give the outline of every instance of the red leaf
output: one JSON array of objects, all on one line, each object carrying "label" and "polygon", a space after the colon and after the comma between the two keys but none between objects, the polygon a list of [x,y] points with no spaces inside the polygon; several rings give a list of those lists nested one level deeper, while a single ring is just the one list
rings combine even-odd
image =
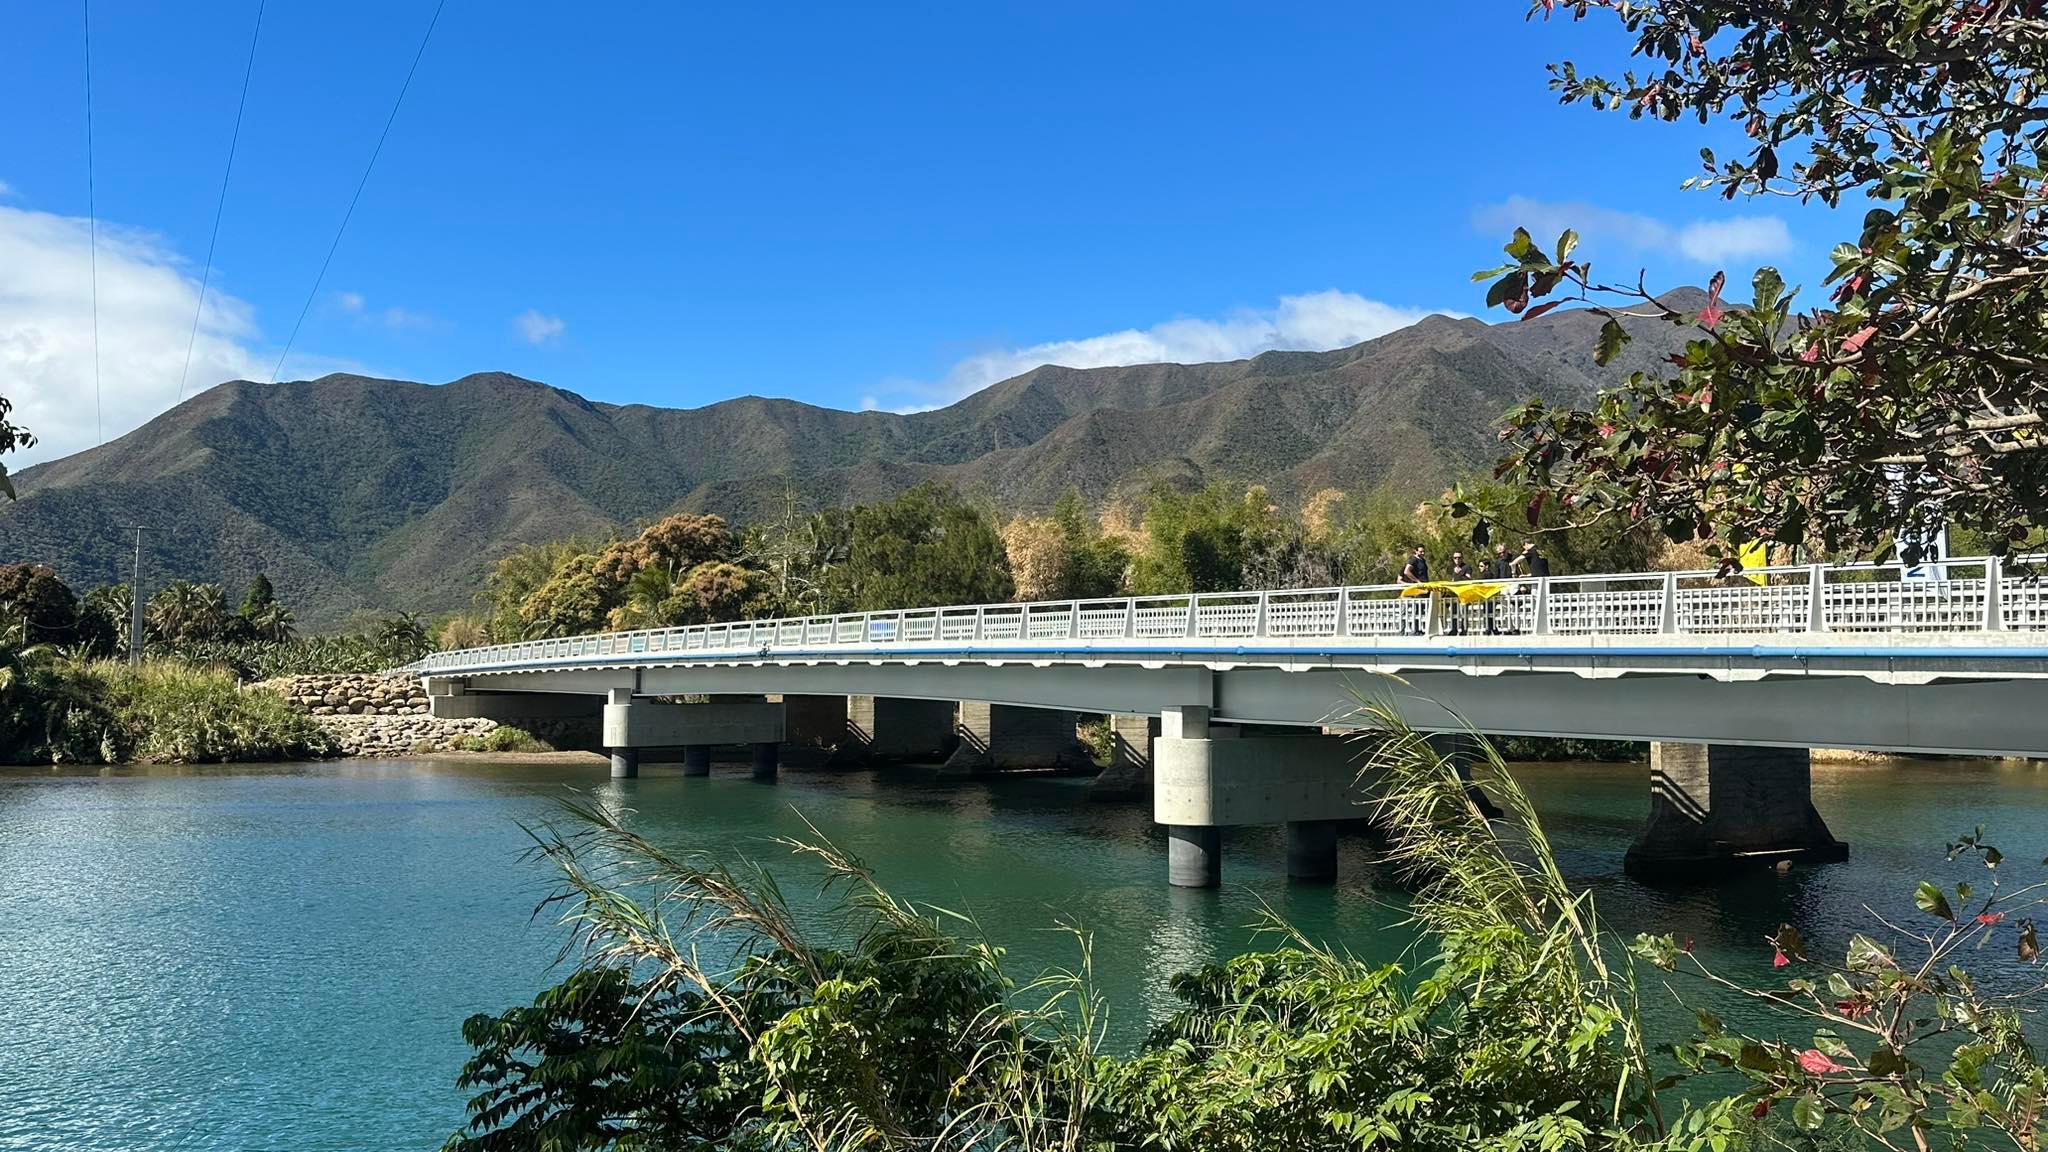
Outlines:
[{"label": "red leaf", "polygon": [[1703,326],[1709,329],[1714,329],[1724,314],[1723,310],[1716,304],[1710,303],[1706,308],[1702,309],[1698,316],[1698,322]]},{"label": "red leaf", "polygon": [[1773,963],[1773,968],[1780,968],[1788,965],[1790,961],[1786,954],[1781,950],[1774,950]]},{"label": "red leaf", "polygon": [[1525,321],[1536,318],[1561,305],[1565,301],[1557,300],[1543,303],[1527,310],[1520,318]]},{"label": "red leaf", "polygon": [[1724,271],[1717,271],[1710,280],[1708,289],[1709,301],[1709,307],[1718,306],[1721,292],[1725,286],[1726,278]]},{"label": "red leaf", "polygon": [[1841,346],[1841,352],[1845,354],[1855,353],[1862,348],[1876,331],[1874,325],[1862,329],[1845,339]]},{"label": "red leaf", "polygon": [[1817,1076],[1844,1071],[1846,1067],[1836,1063],[1825,1054],[1816,1049],[1808,1049],[1800,1054],[1798,1062],[1801,1069],[1811,1075]]},{"label": "red leaf", "polygon": [[1807,363],[1813,363],[1818,361],[1820,355],[1818,343],[1814,343],[1809,345],[1799,356],[1800,361]]},{"label": "red leaf", "polygon": [[1977,915],[1975,919],[1977,924],[1986,925],[1995,924],[2003,919],[2005,915],[2003,912],[1988,912]]},{"label": "red leaf", "polygon": [[1546,492],[1538,492],[1528,503],[1525,510],[1526,521],[1532,528],[1537,525],[1540,513],[1547,496]]},{"label": "red leaf", "polygon": [[1768,1096],[1759,1099],[1751,1111],[1752,1118],[1761,1119],[1768,1113],[1773,1103],[1773,1098]]}]

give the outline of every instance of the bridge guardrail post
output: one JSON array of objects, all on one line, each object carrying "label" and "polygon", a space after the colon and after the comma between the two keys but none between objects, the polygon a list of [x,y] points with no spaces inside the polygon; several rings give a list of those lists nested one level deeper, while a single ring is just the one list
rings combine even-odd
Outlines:
[{"label": "bridge guardrail post", "polygon": [[2002,593],[2002,564],[1998,557],[1986,557],[1984,564],[1985,596],[1982,626],[1984,630],[1991,631],[2003,630]]},{"label": "bridge guardrail post", "polygon": [[1549,633],[1549,589],[1550,579],[1546,577],[1535,581],[1532,633],[1536,635],[1545,635]]},{"label": "bridge guardrail post", "polygon": [[1349,635],[1348,607],[1350,590],[1348,586],[1339,589],[1335,607],[1336,611],[1332,635],[1340,637]]},{"label": "bridge guardrail post", "polygon": [[1134,597],[1125,601],[1123,636],[1127,640],[1136,638],[1135,616],[1136,608],[1136,601]]},{"label": "bridge guardrail post", "polygon": [[1258,599],[1256,604],[1253,636],[1262,638],[1266,636],[1268,619],[1268,602],[1269,592],[1262,590],[1258,595]]},{"label": "bridge guardrail post", "polygon": [[1671,634],[1677,632],[1677,572],[1664,573],[1662,589],[1662,601],[1660,613],[1660,633]]},{"label": "bridge guardrail post", "polygon": [[985,609],[978,606],[975,610],[972,638],[975,642],[979,642],[983,635],[983,621]]},{"label": "bridge guardrail post", "polygon": [[1068,605],[1069,621],[1068,620],[1067,638],[1071,640],[1079,637],[1079,601],[1070,601]]},{"label": "bridge guardrail post", "polygon": [[1199,634],[1198,626],[1199,612],[1199,599],[1196,595],[1191,593],[1188,597],[1187,609],[1188,613],[1185,635],[1190,638],[1196,638]]},{"label": "bridge guardrail post", "polygon": [[1825,595],[1826,592],[1825,566],[1820,564],[1813,564],[1809,571],[1810,604],[1807,631],[1818,632],[1826,631]]}]

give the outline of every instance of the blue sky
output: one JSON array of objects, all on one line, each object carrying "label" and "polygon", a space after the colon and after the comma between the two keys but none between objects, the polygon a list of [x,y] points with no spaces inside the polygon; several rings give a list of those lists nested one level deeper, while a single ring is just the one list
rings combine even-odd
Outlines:
[{"label": "blue sky", "polygon": [[[1470,271],[1491,264],[1510,220],[1550,229],[1576,221],[1606,271],[1674,285],[1772,262],[1811,285],[1840,226],[1816,212],[1679,191],[1702,145],[1732,146],[1728,128],[1652,125],[1555,105],[1542,66],[1556,58],[1619,64],[1625,46],[1606,23],[1525,23],[1519,0],[1471,4],[578,6],[450,0],[281,378],[348,369],[436,382],[483,370],[508,370],[606,401],[693,406],[751,392],[846,408],[933,406],[1032,364],[1226,358],[1270,348],[1348,345],[1432,311],[1482,311]],[[0,59],[0,390],[47,442],[25,461],[56,457],[126,431],[175,402],[254,18],[255,0],[181,6],[98,0],[91,9],[99,293],[99,410],[94,418],[81,5],[11,4]],[[265,13],[187,394],[236,374],[269,378],[433,10],[432,0],[368,0],[350,5],[270,4]]]}]

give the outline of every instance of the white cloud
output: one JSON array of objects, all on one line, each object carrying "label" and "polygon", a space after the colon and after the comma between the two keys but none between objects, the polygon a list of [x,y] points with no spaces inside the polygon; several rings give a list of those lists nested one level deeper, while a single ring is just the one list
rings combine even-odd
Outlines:
[{"label": "white cloud", "polygon": [[[914,397],[888,406],[899,412],[927,410],[1045,364],[1085,368],[1150,363],[1200,363],[1243,359],[1271,350],[1325,350],[1353,345],[1409,325],[1430,314],[1426,311],[1396,307],[1337,290],[1282,297],[1273,308],[1242,310],[1220,319],[1185,318],[1094,336],[983,352],[957,362],[938,383],[903,386]],[[863,409],[884,407],[882,399],[872,394],[862,398]]]},{"label": "white cloud", "polygon": [[5,198],[13,195],[14,191],[11,185],[4,181],[0,181],[0,198]]},{"label": "white cloud", "polygon": [[1578,202],[1547,202],[1516,195],[1500,204],[1486,206],[1473,215],[1478,229],[1504,237],[1516,227],[1527,228],[1540,245],[1551,245],[1565,229],[1576,230],[1588,248],[1609,245],[1638,252],[1672,252],[1703,265],[1780,255],[1793,246],[1785,221],[1775,216],[1742,216],[1710,220],[1702,219],[1677,227],[1652,217]]},{"label": "white cloud", "polygon": [[[10,468],[57,458],[127,433],[176,402],[200,287],[179,257],[153,235],[101,222],[98,241],[98,398],[95,404],[93,276],[87,220],[0,206],[0,388],[15,405],[15,419],[39,438],[36,447],[8,457]],[[215,289],[209,291],[193,342],[185,392],[189,396],[230,378],[267,378],[270,366],[249,346],[257,334],[249,305]]]},{"label": "white cloud", "polygon": [[534,309],[529,309],[515,318],[515,325],[522,338],[531,344],[542,345],[558,341],[566,329],[566,324],[561,318],[544,314]]},{"label": "white cloud", "polygon": [[360,293],[350,292],[341,292],[336,298],[338,306],[345,312],[353,314],[358,314],[362,312],[366,305],[365,299]]},{"label": "white cloud", "polygon": [[1775,217],[1750,217],[1718,221],[1701,221],[1688,225],[1677,235],[1680,252],[1693,260],[1709,264],[1758,258],[1780,254],[1790,249],[1793,244],[1785,222]]},{"label": "white cloud", "polygon": [[357,318],[358,323],[383,327],[394,331],[421,330],[438,326],[439,322],[430,314],[396,306],[372,308],[364,295],[358,292],[346,291],[335,294],[334,305],[344,313]]}]

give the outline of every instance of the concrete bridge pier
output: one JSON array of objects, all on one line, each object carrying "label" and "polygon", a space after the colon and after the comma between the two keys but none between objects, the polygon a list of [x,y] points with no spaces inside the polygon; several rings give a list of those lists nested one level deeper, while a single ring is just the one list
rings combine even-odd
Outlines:
[{"label": "concrete bridge pier", "polygon": [[614,741],[611,721],[614,710],[624,710],[632,707],[632,693],[630,689],[616,688],[608,691],[604,712],[605,746],[610,756],[610,774],[613,779],[629,779],[638,777],[639,763],[638,748],[626,743],[624,739]]},{"label": "concrete bridge pier", "polygon": [[1332,883],[1336,880],[1339,819],[1288,821],[1285,827],[1286,836],[1287,874],[1290,880],[1305,883]]},{"label": "concrete bridge pier", "polygon": [[781,747],[780,741],[764,741],[752,743],[752,779],[771,782],[777,779],[779,772],[779,755]]},{"label": "concrete bridge pier", "polygon": [[1220,883],[1222,871],[1221,827],[1278,823],[1287,827],[1289,876],[1299,881],[1325,883],[1335,879],[1338,822],[1359,812],[1364,799],[1353,760],[1355,749],[1344,737],[1314,733],[1248,734],[1233,726],[1211,724],[1208,707],[1190,706],[1165,710],[1160,735],[1154,742],[1154,820],[1168,828],[1168,883],[1180,887],[1213,887]]},{"label": "concrete bridge pier", "polygon": [[1459,731],[1429,734],[1427,740],[1440,758],[1454,767],[1475,807],[1489,820],[1500,818],[1504,814],[1473,778],[1472,766],[1480,757],[1479,739],[1474,733]]},{"label": "concrete bridge pier", "polygon": [[[637,776],[641,749],[682,747],[685,776],[702,776],[708,774],[712,747],[739,744],[780,746],[785,730],[782,704],[756,696],[715,694],[702,704],[676,704],[635,697],[629,688],[610,689],[603,712],[603,744],[611,754],[614,777]],[[755,774],[760,777],[764,759],[755,751]],[[772,754],[765,760],[772,780],[776,758]]]},{"label": "concrete bridge pier", "polygon": [[849,696],[846,703],[846,733],[835,759],[863,763],[937,759],[950,753],[955,734],[955,702],[948,700],[933,700],[870,696]]},{"label": "concrete bridge pier", "polygon": [[1093,767],[1093,760],[1076,735],[1075,712],[1022,707],[963,700],[956,709],[959,741],[940,771],[942,776],[955,777],[1002,771],[1080,769]]},{"label": "concrete bridge pier", "polygon": [[1152,763],[1153,741],[1160,733],[1160,717],[1147,715],[1114,714],[1110,717],[1111,741],[1111,762],[1090,785],[1091,799],[1118,800],[1151,796],[1153,782]]},{"label": "concrete bridge pier", "polygon": [[1811,801],[1809,749],[1658,742],[1651,745],[1651,807],[1644,833],[1625,855],[1624,868],[1631,875],[1655,879],[1697,879],[1753,866],[1792,862],[1838,862],[1848,859],[1848,846],[1834,837]]}]

